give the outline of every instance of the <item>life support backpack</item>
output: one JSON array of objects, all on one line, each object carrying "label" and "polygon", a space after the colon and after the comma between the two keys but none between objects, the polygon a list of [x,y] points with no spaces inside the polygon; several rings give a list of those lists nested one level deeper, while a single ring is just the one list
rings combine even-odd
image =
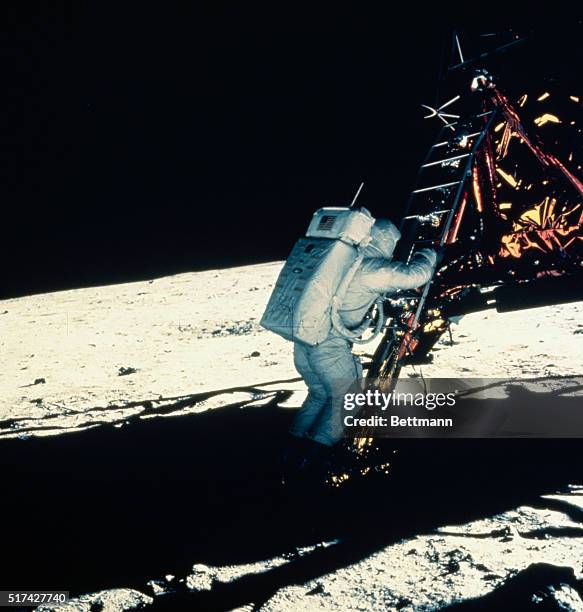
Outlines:
[{"label": "life support backpack", "polygon": [[[333,327],[343,336],[355,342],[361,342],[360,337],[369,324],[367,319],[358,329],[350,330],[343,325],[338,310],[346,290],[363,259],[363,249],[371,240],[371,229],[375,220],[366,208],[352,209],[333,207],[326,207],[315,211],[305,237],[296,242],[278,278],[260,323],[264,327],[289,340],[302,342],[314,346],[325,340]],[[380,308],[375,334],[379,332],[384,323]]]}]

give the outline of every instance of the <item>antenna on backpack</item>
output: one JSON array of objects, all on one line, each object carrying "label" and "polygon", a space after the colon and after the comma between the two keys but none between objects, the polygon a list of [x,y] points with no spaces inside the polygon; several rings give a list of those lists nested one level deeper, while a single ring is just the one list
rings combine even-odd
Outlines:
[{"label": "antenna on backpack", "polygon": [[364,181],[363,183],[362,181],[351,203],[349,208],[353,208],[360,193],[364,185]]}]

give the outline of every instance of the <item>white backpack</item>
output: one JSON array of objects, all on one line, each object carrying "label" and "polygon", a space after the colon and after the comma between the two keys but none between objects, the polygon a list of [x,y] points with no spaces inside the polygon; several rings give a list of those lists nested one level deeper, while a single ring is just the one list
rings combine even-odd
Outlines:
[{"label": "white backpack", "polygon": [[[358,330],[348,330],[343,326],[337,311],[345,291],[362,261],[362,249],[369,243],[371,230],[375,220],[366,208],[355,209],[328,207],[316,211],[306,233],[294,246],[278,278],[260,323],[264,327],[287,339],[314,346],[325,340],[333,327],[346,337],[356,342],[369,324],[367,320]],[[378,317],[377,332],[382,325],[382,316]]]}]

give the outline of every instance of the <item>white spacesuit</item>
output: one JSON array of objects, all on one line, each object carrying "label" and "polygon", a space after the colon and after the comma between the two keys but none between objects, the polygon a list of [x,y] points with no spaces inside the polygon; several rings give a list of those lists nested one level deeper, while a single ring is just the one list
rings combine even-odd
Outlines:
[{"label": "white spacesuit", "polygon": [[[294,436],[311,440],[330,447],[337,443],[343,436],[341,398],[362,376],[362,368],[358,359],[351,353],[352,343],[333,327],[327,338],[315,347],[299,342],[294,343],[294,361],[296,368],[303,378],[308,388],[308,395],[288,431]],[[377,220],[372,228],[370,243],[363,249],[365,258],[351,281],[343,297],[338,311],[343,324],[350,330],[359,327],[370,307],[381,295],[403,289],[414,289],[426,284],[431,277],[436,261],[436,252],[427,248],[416,253],[408,264],[390,261],[400,234],[394,224],[387,220]]]}]

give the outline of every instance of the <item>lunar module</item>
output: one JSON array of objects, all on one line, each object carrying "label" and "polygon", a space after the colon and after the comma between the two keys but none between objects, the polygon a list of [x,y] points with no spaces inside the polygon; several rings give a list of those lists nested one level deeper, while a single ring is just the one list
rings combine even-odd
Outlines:
[{"label": "lunar module", "polygon": [[459,34],[453,34],[451,60],[446,70],[446,80],[455,86],[445,103],[426,107],[426,118],[439,122],[442,127],[421,165],[400,228],[402,235],[395,258],[408,261],[416,250],[425,247],[437,248],[439,260],[434,276],[422,291],[406,292],[385,298],[384,309],[388,320],[367,376],[391,388],[403,365],[430,362],[432,348],[458,317],[488,308],[503,312],[583,299],[583,263],[582,100],[579,92],[561,90],[551,82],[514,97],[507,95],[495,76],[488,71],[488,60],[524,42],[517,35],[509,34],[489,51],[470,59],[464,56]]}]

